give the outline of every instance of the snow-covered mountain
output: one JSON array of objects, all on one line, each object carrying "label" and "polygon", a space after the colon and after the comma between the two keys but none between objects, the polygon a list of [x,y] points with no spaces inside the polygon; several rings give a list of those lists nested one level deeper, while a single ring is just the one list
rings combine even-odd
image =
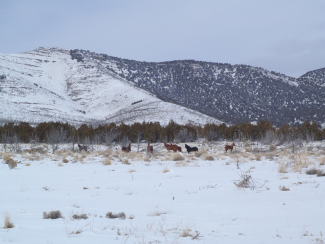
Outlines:
[{"label": "snow-covered mountain", "polygon": [[0,84],[1,88],[0,97],[0,118],[3,122],[15,120],[35,123],[47,121],[58,121],[74,123],[99,123],[120,122],[129,123],[147,121],[158,121],[162,124],[168,123],[171,119],[178,123],[185,124],[190,122],[196,124],[203,124],[208,122],[221,123],[221,121],[187,108],[163,101],[151,93],[137,87],[130,82],[109,70],[97,59],[88,58],[86,62],[79,62],[70,55],[70,50],[54,48],[40,48],[30,52],[12,55],[0,54]]},{"label": "snow-covered mountain", "polygon": [[155,63],[151,62],[142,62],[118,58],[83,50],[69,50],[54,48],[40,48],[35,51],[13,55],[0,54],[0,75],[5,75],[0,96],[0,102],[5,105],[0,109],[0,118],[30,121],[46,121],[53,120],[94,123],[113,122],[158,121],[165,124],[171,119],[179,123],[185,124],[189,122],[201,124],[208,122],[221,123],[221,121],[231,124],[252,121],[267,120],[276,125],[280,125],[284,123],[298,123],[306,120],[314,121],[325,126],[325,68],[309,72],[298,79],[260,68],[244,65],[235,65],[187,60]]}]

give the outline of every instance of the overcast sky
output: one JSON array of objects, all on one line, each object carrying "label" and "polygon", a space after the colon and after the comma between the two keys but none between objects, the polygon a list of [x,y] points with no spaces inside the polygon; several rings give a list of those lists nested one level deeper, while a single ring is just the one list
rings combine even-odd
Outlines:
[{"label": "overcast sky", "polygon": [[41,47],[57,47],[71,49],[83,49],[118,57],[132,59],[140,61],[151,61],[155,62],[186,59],[235,64],[246,64],[259,67],[297,77],[311,70],[325,67],[325,0],[319,0],[212,0],[149,0],[145,1],[139,0],[126,1],[122,0],[75,0],[23,0],[0,0],[0,53],[18,53],[32,50]]}]

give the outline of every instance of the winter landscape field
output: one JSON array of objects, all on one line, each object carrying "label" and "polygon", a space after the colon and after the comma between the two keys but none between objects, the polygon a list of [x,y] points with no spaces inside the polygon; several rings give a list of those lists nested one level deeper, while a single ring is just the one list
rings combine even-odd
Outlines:
[{"label": "winter landscape field", "polygon": [[209,144],[202,141],[188,144],[199,147],[199,151],[188,154],[181,143],[182,153],[167,152],[162,143],[152,144],[154,151],[152,155],[146,152],[146,144],[132,144],[132,151],[128,153],[121,152],[121,147],[116,145],[112,149],[102,145],[94,145],[88,148],[88,152],[72,150],[72,144],[63,144],[54,154],[47,144],[32,145],[28,144],[22,145],[22,153],[14,153],[1,147],[0,181],[1,215],[0,242],[53,244],[61,243],[232,243],[324,243],[325,176],[325,146],[322,142],[304,143],[293,149],[290,145],[264,145],[259,143],[234,141],[236,145],[232,152],[225,153],[224,146],[232,142],[216,142]]}]

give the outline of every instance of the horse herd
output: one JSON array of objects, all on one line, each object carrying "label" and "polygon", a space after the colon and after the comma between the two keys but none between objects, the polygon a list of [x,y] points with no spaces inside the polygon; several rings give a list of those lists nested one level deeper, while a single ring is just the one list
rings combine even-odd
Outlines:
[{"label": "horse herd", "polygon": [[[164,145],[168,152],[169,151],[177,152],[182,152],[182,151],[181,147],[176,145],[177,144],[167,144],[165,141]],[[191,147],[186,144],[185,143],[185,147],[188,153],[198,151],[198,148],[196,147]],[[228,150],[232,151],[234,146],[235,146],[235,143],[230,144],[232,145],[226,145],[225,148],[226,153]],[[131,150],[131,144],[130,144],[126,147],[122,147],[122,149],[121,150],[125,152],[130,152]],[[150,146],[150,144],[148,141],[147,152],[153,153],[153,146]]]},{"label": "horse herd", "polygon": [[[182,148],[176,145],[164,143],[165,148],[169,151],[178,152],[176,151],[182,152]],[[191,147],[186,144],[185,143],[185,147],[188,153],[198,151],[198,148],[196,147]],[[227,145],[226,144],[225,149],[226,153],[229,149],[232,153],[233,148],[235,145],[235,143],[230,144],[232,145]],[[131,144],[130,144],[126,147],[122,147],[122,149],[121,150],[128,153],[129,152],[131,152]],[[147,152],[152,153],[153,153],[153,146],[150,146],[150,144],[148,141]],[[87,151],[87,146],[82,146],[78,144],[79,150],[80,151]]]}]

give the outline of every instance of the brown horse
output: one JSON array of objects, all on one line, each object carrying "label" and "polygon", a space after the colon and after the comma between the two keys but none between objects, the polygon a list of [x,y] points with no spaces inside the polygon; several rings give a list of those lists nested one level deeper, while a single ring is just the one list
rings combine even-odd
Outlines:
[{"label": "brown horse", "polygon": [[181,148],[176,145],[174,145],[170,144],[170,145],[166,143],[164,143],[164,145],[168,151],[174,151],[175,152],[180,151],[181,153]]},{"label": "brown horse", "polygon": [[150,144],[148,141],[147,152],[153,153],[153,146],[150,146]]},{"label": "brown horse", "polygon": [[79,144],[78,143],[79,151],[85,150],[84,151],[88,152],[87,151],[87,146],[82,146]]},{"label": "brown horse", "polygon": [[226,153],[228,149],[229,150],[232,152],[233,148],[234,145],[235,147],[235,143],[232,143],[230,146],[228,145],[225,146],[225,149]]},{"label": "brown horse", "polygon": [[131,151],[131,145],[130,143],[128,147],[122,147],[122,149],[121,150],[128,153],[129,152]]}]

